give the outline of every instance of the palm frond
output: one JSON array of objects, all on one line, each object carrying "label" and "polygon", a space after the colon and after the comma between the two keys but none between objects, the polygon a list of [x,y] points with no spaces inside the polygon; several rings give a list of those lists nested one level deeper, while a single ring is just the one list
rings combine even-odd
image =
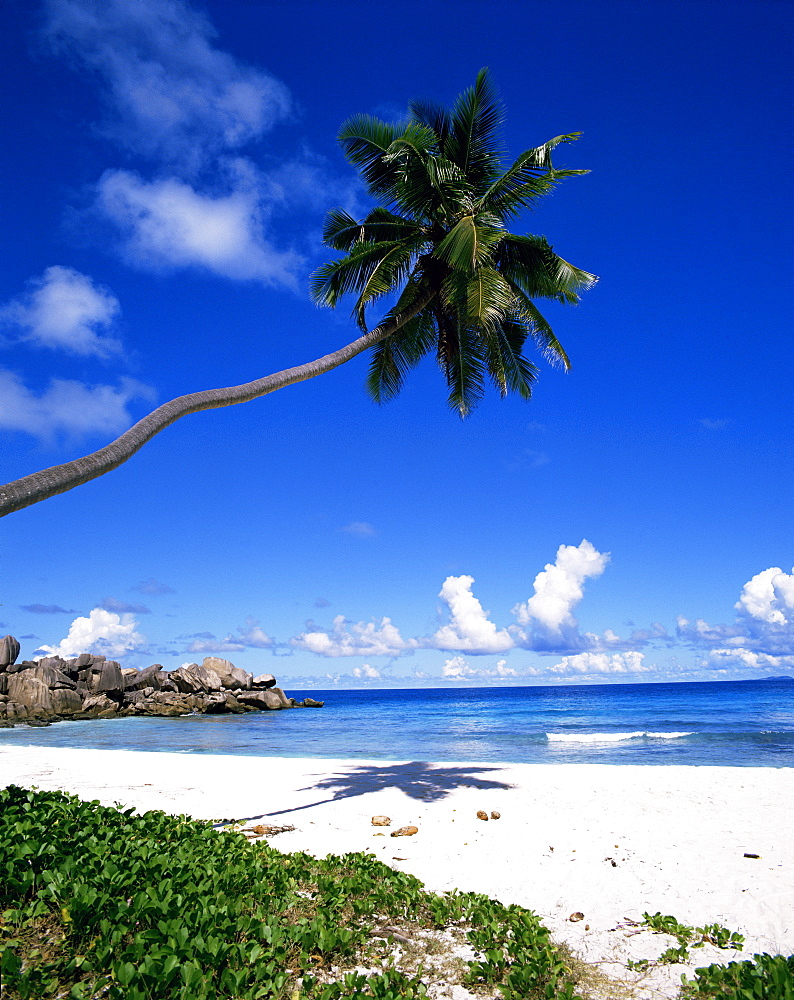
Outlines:
[{"label": "palm frond", "polygon": [[361,114],[347,119],[340,128],[338,140],[349,162],[358,168],[365,180],[370,193],[375,197],[388,196],[396,178],[395,165],[385,162],[384,157],[392,143],[403,131],[399,125],[388,123],[369,115]]},{"label": "palm frond", "polygon": [[374,400],[379,403],[384,403],[398,395],[402,388],[407,375],[433,347],[435,342],[435,329],[431,314],[425,311],[414,317],[403,325],[396,333],[375,345],[370,351],[370,366],[366,381],[366,388]]},{"label": "palm frond", "polygon": [[345,258],[327,263],[315,271],[310,280],[310,289],[313,300],[320,305],[336,306],[344,294],[361,293],[372,273],[384,258],[395,259],[394,255],[406,250],[403,241],[385,241],[378,243],[357,243]]},{"label": "palm frond", "polygon": [[484,380],[487,369],[483,340],[464,322],[447,331],[446,348],[444,356],[439,359],[448,387],[448,405],[464,419],[478,405],[484,393]]},{"label": "palm frond", "polygon": [[353,245],[363,239],[363,224],[358,222],[344,210],[340,208],[328,210],[325,218],[323,228],[323,239],[325,244],[337,250],[344,251],[350,250]]},{"label": "palm frond", "polygon": [[505,320],[514,306],[515,296],[509,284],[495,268],[487,266],[477,268],[467,283],[466,298],[467,316],[470,323],[485,330],[490,330]]},{"label": "palm frond", "polygon": [[434,250],[434,255],[448,263],[455,269],[470,273],[491,259],[493,249],[497,246],[504,235],[504,229],[482,222],[472,215],[464,215],[452,228]]},{"label": "palm frond", "polygon": [[574,304],[579,301],[579,294],[593,286],[599,280],[596,276],[573,266],[555,253],[544,236],[517,236],[513,234],[505,234],[496,251],[496,264],[501,272],[532,298],[540,297],[553,299],[560,302]]},{"label": "palm frond", "polygon": [[533,387],[540,371],[522,353],[527,334],[526,327],[509,319],[496,326],[485,342],[488,371],[494,385],[503,397],[512,391],[527,401],[531,398]]},{"label": "palm frond", "polygon": [[513,308],[514,318],[524,325],[525,335],[529,333],[547,362],[553,365],[559,365],[567,371],[571,368],[570,359],[554,333],[552,328],[535,304],[531,300],[518,286],[508,280],[514,295],[514,304]]},{"label": "palm frond", "polygon": [[421,101],[411,101],[408,106],[410,115],[416,121],[427,126],[433,130],[437,138],[439,150],[444,154],[444,145],[452,126],[452,121],[449,112],[442,106],[431,102]]},{"label": "palm frond", "polygon": [[524,151],[503,174],[495,180],[482,197],[481,206],[505,216],[513,215],[551,191],[558,182],[568,177],[586,174],[587,170],[553,168],[551,161],[551,150],[562,142],[573,141],[579,137],[580,132],[559,136],[540,146]]},{"label": "palm frond", "polygon": [[457,99],[452,110],[452,129],[445,145],[447,156],[461,167],[474,185],[479,188],[491,183],[499,167],[501,147],[498,141],[499,131],[503,118],[503,108],[490,79],[487,68],[478,72],[474,86],[464,91]]}]

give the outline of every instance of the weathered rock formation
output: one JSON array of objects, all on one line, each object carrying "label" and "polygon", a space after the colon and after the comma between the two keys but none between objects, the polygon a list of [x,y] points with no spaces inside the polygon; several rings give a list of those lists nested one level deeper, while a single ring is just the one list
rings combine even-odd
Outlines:
[{"label": "weathered rock formation", "polygon": [[16,639],[8,635],[0,640],[0,726],[13,725],[17,722],[46,722],[67,719],[101,718],[134,715],[174,716],[195,713],[238,713],[261,710],[278,710],[299,707],[322,707],[323,703],[309,698],[299,702],[285,694],[271,674],[252,675],[226,660],[207,656],[201,665],[193,663],[168,672],[158,663],[143,669],[121,668],[120,664],[103,656],[85,653],[67,661],[57,656],[16,663],[20,648]]}]

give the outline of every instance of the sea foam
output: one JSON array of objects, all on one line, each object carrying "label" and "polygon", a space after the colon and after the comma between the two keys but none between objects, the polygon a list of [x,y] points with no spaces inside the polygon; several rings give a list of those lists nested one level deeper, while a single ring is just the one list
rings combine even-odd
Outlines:
[{"label": "sea foam", "polygon": [[546,736],[549,742],[588,743],[611,743],[640,738],[674,739],[689,736],[692,732],[659,732],[638,731],[627,733],[601,733],[579,734],[563,734],[547,733]]}]

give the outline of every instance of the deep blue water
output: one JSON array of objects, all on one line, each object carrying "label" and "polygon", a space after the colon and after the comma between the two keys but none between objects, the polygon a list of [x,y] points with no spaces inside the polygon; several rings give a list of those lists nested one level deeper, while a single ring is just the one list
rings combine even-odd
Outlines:
[{"label": "deep blue water", "polygon": [[287,693],[299,699],[307,695],[325,700],[325,708],[228,716],[191,716],[174,719],[130,718],[59,723],[45,728],[18,727],[0,731],[0,744],[274,756],[441,761],[485,761],[490,762],[725,765],[732,766],[794,766],[794,681],[769,681],[486,688],[301,691],[289,688]]}]

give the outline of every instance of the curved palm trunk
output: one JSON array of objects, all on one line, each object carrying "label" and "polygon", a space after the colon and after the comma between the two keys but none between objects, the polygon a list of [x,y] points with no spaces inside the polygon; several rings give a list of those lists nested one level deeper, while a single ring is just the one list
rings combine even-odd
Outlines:
[{"label": "curved palm trunk", "polygon": [[34,473],[0,487],[0,517],[11,513],[83,484],[116,468],[125,462],[157,433],[184,416],[204,410],[223,407],[249,401],[289,385],[306,380],[334,369],[395,332],[425,307],[432,298],[430,294],[413,303],[410,307],[339,350],[303,365],[276,373],[242,385],[197,392],[176,398],[157,408],[108,445],[84,457]]}]

